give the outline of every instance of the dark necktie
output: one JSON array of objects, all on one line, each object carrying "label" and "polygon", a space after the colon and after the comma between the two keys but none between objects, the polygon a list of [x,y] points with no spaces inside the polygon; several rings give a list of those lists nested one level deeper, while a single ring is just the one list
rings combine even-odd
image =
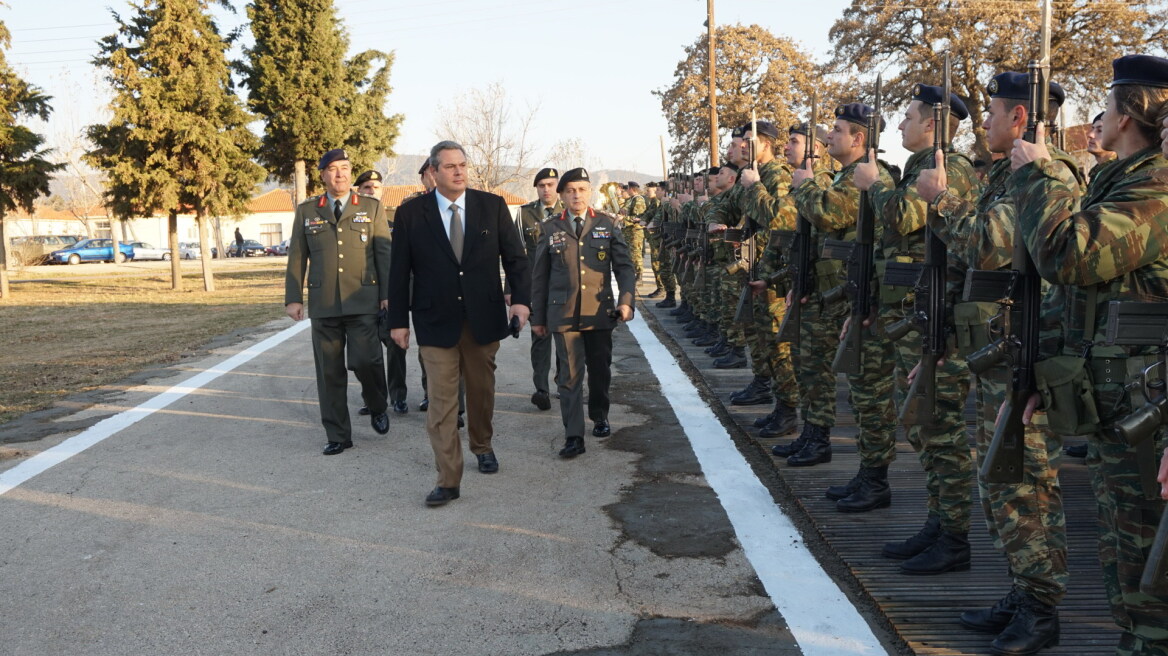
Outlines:
[{"label": "dark necktie", "polygon": [[335,201],[334,208],[334,215],[335,219],[339,221],[341,217],[342,213],[342,201],[338,199]]},{"label": "dark necktie", "polygon": [[463,249],[463,244],[464,236],[462,222],[458,206],[454,204],[450,205],[451,214],[449,236],[452,249],[458,261],[461,262],[461,257]]},{"label": "dark necktie", "polygon": [[553,217],[555,211],[554,207],[549,207],[545,208],[546,217],[544,217],[549,219]]},{"label": "dark necktie", "polygon": [[575,217],[575,232],[578,239],[581,237],[583,229],[583,221],[582,217]]}]

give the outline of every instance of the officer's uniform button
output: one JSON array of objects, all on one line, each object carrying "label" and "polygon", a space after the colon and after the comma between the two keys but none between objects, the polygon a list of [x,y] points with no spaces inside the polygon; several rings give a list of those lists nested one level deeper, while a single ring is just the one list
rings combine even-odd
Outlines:
[{"label": "officer's uniform button", "polygon": [[581,289],[583,290],[587,289],[586,285],[581,285]]},{"label": "officer's uniform button", "polygon": [[337,242],[338,245],[343,245],[343,241],[339,240]]},{"label": "officer's uniform button", "polygon": [[459,270],[459,275],[460,277],[464,275],[464,272],[460,271]]},{"label": "officer's uniform button", "polygon": [[339,254],[338,253],[338,257],[342,259],[343,259],[344,255],[343,253]]},{"label": "officer's uniform button", "polygon": [[344,269],[342,268],[338,268],[338,272],[341,273],[345,272],[344,271]]},{"label": "officer's uniform button", "polygon": [[462,297],[460,296],[458,297],[457,298],[458,301],[462,301]]},{"label": "officer's uniform button", "polygon": [[582,262],[585,258],[584,256],[580,256],[580,260],[582,260]]}]

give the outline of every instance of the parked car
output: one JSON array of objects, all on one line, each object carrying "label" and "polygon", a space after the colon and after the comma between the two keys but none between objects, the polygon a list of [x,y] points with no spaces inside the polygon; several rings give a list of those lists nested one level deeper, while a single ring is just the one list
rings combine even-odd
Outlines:
[{"label": "parked car", "polygon": [[273,256],[286,256],[290,239],[287,239],[272,246],[268,246],[265,250],[265,254]]},{"label": "parked car", "polygon": [[136,241],[130,243],[134,250],[134,260],[160,260],[169,261],[171,258],[171,253],[169,248],[157,248],[146,242]]},{"label": "parked car", "polygon": [[30,235],[10,238],[10,253],[18,264],[27,265],[34,265],[46,263],[53,251],[68,247],[78,242],[80,238],[72,235]]},{"label": "parked car", "polygon": [[54,251],[50,254],[50,262],[57,263],[79,264],[84,261],[115,261],[120,263],[134,258],[134,247],[127,242],[119,242],[119,252],[114,257],[111,239],[85,239],[67,248]]},{"label": "parked car", "polygon": [[[254,256],[265,255],[265,247],[256,240],[245,240],[243,247],[243,256],[249,257]],[[239,257],[238,248],[238,244],[232,240],[227,246],[227,257]],[[217,248],[212,248],[212,256],[217,258],[218,254]]]},{"label": "parked car", "polygon": [[201,248],[199,242],[180,242],[180,258],[188,260],[199,259],[201,258]]}]

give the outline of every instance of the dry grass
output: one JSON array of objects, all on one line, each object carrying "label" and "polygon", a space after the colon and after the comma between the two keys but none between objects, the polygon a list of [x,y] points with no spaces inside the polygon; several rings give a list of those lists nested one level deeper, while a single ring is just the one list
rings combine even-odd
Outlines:
[{"label": "dry grass", "polygon": [[202,292],[202,280],[194,268],[184,272],[184,291],[170,291],[169,269],[76,276],[81,267],[59,268],[60,274],[24,273],[23,277],[36,279],[13,286],[12,298],[0,300],[0,426],[21,414],[50,406],[62,396],[106,386],[148,366],[170,364],[196,352],[215,337],[250,328],[283,316],[284,259],[275,261],[215,272],[216,293]]}]

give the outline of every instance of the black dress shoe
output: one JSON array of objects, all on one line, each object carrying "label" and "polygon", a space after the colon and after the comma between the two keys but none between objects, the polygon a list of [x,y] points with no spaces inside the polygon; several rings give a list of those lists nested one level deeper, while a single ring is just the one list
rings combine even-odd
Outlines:
[{"label": "black dress shoe", "polygon": [[358,411],[358,415],[362,416],[366,416],[370,414],[370,412],[367,406],[362,406]]},{"label": "black dress shoe", "polygon": [[607,419],[602,419],[596,421],[592,430],[592,435],[596,437],[606,437],[610,435],[611,431],[609,423]]},{"label": "black dress shoe", "polygon": [[478,461],[478,468],[481,473],[487,474],[496,473],[499,468],[499,463],[493,451],[485,454],[477,454],[476,457]]},{"label": "black dress shoe", "polygon": [[393,412],[400,415],[408,413],[408,404],[403,400],[393,401],[392,406]]},{"label": "black dress shoe", "polygon": [[565,446],[560,450],[558,455],[562,458],[566,459],[570,459],[582,454],[586,451],[582,437],[568,437],[565,442]]},{"label": "black dress shoe", "polygon": [[539,410],[544,411],[549,410],[551,407],[550,397],[547,391],[543,391],[537,390],[531,397],[531,403],[535,405]]},{"label": "black dress shoe", "polygon": [[325,455],[336,455],[353,446],[351,443],[347,444],[343,444],[338,442],[328,442],[322,453]]},{"label": "black dress shoe", "polygon": [[385,411],[372,415],[371,416],[371,427],[379,434],[384,435],[389,432],[389,416]]},{"label": "black dress shoe", "polygon": [[463,413],[459,413],[457,419],[457,427],[460,429],[465,427],[465,422]]},{"label": "black dress shoe", "polygon": [[424,397],[422,401],[419,403],[418,410],[424,412],[428,411],[429,403],[428,397]]},{"label": "black dress shoe", "polygon": [[458,487],[449,488],[441,487],[435,487],[433,491],[426,496],[425,500],[425,504],[432,507],[444,505],[450,501],[459,498],[460,495]]}]

